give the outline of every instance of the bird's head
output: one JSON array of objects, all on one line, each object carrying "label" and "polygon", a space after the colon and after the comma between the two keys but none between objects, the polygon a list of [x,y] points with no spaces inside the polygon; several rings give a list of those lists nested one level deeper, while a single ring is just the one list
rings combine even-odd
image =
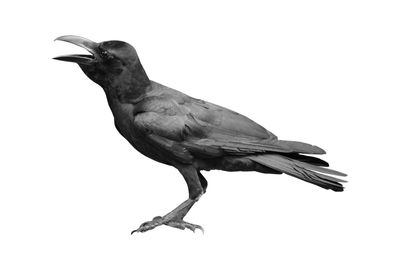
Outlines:
[{"label": "bird's head", "polygon": [[59,60],[77,63],[88,77],[106,90],[120,90],[120,88],[135,87],[146,87],[150,82],[139,60],[138,56],[134,47],[127,43],[122,41],[106,41],[98,43],[82,37],[70,35],[67,35],[56,38],[55,40],[65,41],[84,48],[90,53],[88,54],[75,54],[55,57],[54,59]]}]

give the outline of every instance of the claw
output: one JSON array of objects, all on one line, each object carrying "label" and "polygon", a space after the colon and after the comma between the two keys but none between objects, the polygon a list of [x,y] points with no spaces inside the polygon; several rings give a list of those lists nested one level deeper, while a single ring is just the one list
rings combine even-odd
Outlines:
[{"label": "claw", "polygon": [[167,223],[166,224],[166,225],[183,230],[187,228],[188,229],[195,233],[196,229],[197,229],[201,230],[204,235],[204,229],[199,225],[194,224],[183,221],[171,221]]},{"label": "claw", "polygon": [[149,230],[153,229],[160,225],[164,223],[162,220],[163,218],[160,216],[155,216],[152,221],[148,221],[141,224],[138,229],[132,231],[131,234],[131,235],[136,232],[145,232]]}]

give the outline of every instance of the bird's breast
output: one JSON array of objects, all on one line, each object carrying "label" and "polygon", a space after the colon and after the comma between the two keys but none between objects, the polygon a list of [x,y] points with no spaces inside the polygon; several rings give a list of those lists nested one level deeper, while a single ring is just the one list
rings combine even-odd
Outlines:
[{"label": "bird's breast", "polygon": [[138,151],[144,155],[157,161],[165,164],[169,164],[160,155],[159,151],[149,144],[143,140],[143,135],[139,132],[135,132],[134,121],[135,118],[134,113],[135,106],[131,104],[119,104],[111,107],[114,117],[115,125],[119,133]]},{"label": "bird's breast", "polygon": [[127,139],[129,138],[130,132],[130,127],[133,121],[133,115],[134,105],[129,103],[120,103],[119,101],[115,100],[109,100],[109,105],[113,114],[114,118],[115,125],[118,131]]}]

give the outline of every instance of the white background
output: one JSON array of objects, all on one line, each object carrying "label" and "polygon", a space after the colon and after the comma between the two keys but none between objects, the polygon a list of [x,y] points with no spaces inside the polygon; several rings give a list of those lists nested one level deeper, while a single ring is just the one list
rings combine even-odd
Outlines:
[{"label": "white background", "polygon": [[[226,1],[198,1],[197,5],[187,1],[113,1],[15,1],[1,4],[0,170],[0,266],[219,266],[399,266],[399,192],[400,180],[398,168],[399,130],[400,16],[398,1]],[[345,192],[339,193],[325,190],[285,175],[266,175],[255,173],[227,173],[216,171],[204,174],[209,182],[209,190],[185,218],[206,228],[204,235],[162,226],[144,234],[130,235],[142,222],[164,214],[187,198],[187,189],[183,179],[175,169],[157,163],[139,154],[117,132],[102,89],[87,78],[75,64],[51,60],[53,56],[83,52],[81,48],[63,42],[53,42],[54,38],[66,34],[80,35],[96,41],[119,39],[134,45],[150,78],[191,95],[231,108],[252,118],[283,139],[297,140],[319,145],[329,152],[322,158],[331,162],[331,167],[349,173]]]}]

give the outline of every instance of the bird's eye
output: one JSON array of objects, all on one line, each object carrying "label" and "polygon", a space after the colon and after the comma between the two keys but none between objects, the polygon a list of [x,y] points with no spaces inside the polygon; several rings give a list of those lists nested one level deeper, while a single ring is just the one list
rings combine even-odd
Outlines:
[{"label": "bird's eye", "polygon": [[106,51],[104,50],[103,49],[100,53],[101,57],[105,59],[111,59],[112,57],[112,55]]}]

